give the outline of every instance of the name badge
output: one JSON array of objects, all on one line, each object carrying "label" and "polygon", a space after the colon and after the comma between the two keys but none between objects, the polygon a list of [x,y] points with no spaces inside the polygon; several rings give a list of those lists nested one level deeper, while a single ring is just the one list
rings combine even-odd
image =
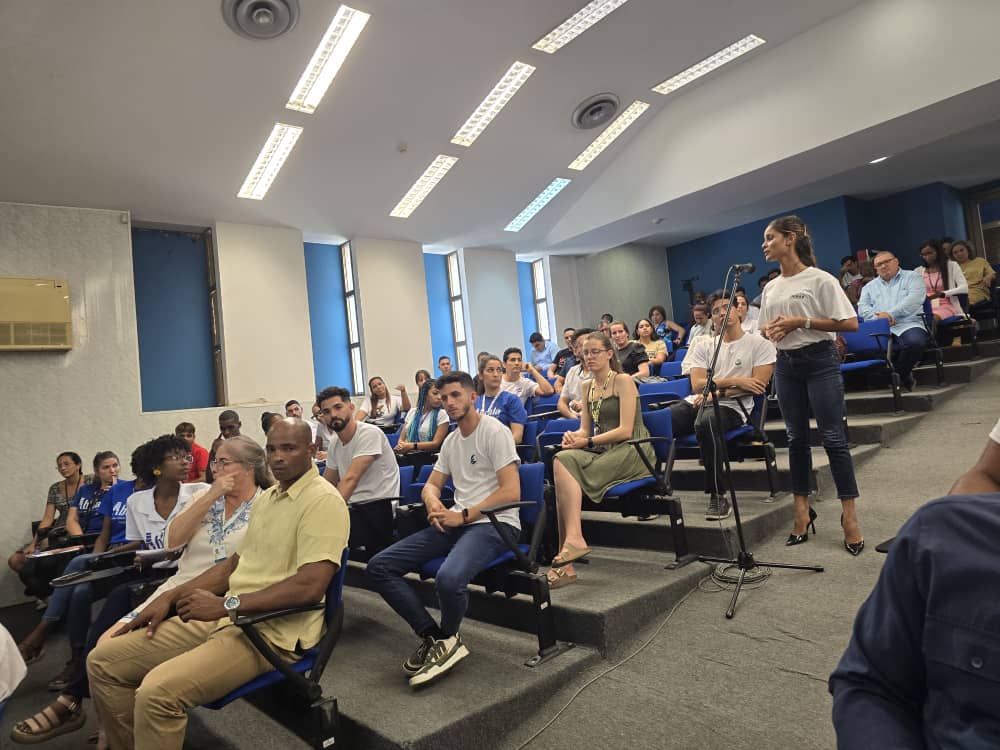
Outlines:
[{"label": "name badge", "polygon": [[214,548],[214,561],[217,563],[227,559],[227,553],[224,545],[216,545]]}]

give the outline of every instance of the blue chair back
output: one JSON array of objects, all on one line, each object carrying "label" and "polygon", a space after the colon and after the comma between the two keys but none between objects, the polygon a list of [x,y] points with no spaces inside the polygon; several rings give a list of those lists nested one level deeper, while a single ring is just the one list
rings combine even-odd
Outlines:
[{"label": "blue chair back", "polygon": [[399,467],[400,483],[400,496],[406,498],[409,487],[413,484],[415,471],[414,466],[409,465]]},{"label": "blue chair back", "polygon": [[[643,421],[651,436],[673,440],[672,427],[672,416],[668,409],[642,413]],[[662,462],[668,460],[670,449],[670,442],[660,440],[652,444],[656,453],[657,459]]]},{"label": "blue chair back", "polygon": [[877,353],[879,358],[884,358],[888,339],[891,335],[889,322],[883,318],[870,321],[860,321],[857,332],[842,332],[841,334],[845,342],[847,353],[861,357],[872,354]]},{"label": "blue chair back", "polygon": [[552,394],[547,396],[537,396],[533,397],[529,414],[536,414],[548,412],[557,410],[559,394]]},{"label": "blue chair back", "polygon": [[391,447],[395,449],[395,448],[399,441],[401,434],[400,432],[386,434],[387,439]]},{"label": "blue chair back", "polygon": [[532,507],[521,507],[520,516],[522,523],[533,525],[536,521],[539,513],[545,502],[544,495],[544,465],[540,463],[520,464],[519,470],[521,502],[533,503]]},{"label": "blue chair back", "polygon": [[416,479],[416,482],[421,483],[426,483],[428,480],[433,470],[433,464],[428,464],[421,467]]},{"label": "blue chair back", "polygon": [[680,378],[667,382],[645,383],[639,384],[638,389],[640,396],[651,395],[669,395],[684,398],[691,394],[690,382],[690,378]]},{"label": "blue chair back", "polygon": [[688,349],[686,346],[676,350],[674,354],[673,361],[679,363],[683,361],[687,353]]},{"label": "blue chair back", "polygon": [[556,434],[561,435],[568,431],[578,430],[580,427],[580,418],[560,418],[549,420],[543,434],[549,435]]},{"label": "blue chair back", "polygon": [[333,577],[328,587],[326,594],[324,618],[328,628],[334,621],[334,619],[343,602],[343,590],[350,550],[345,547],[337,573]]},{"label": "blue chair back", "polygon": [[659,376],[666,378],[680,378],[682,374],[681,362],[677,361],[668,361],[661,364],[659,371]]}]

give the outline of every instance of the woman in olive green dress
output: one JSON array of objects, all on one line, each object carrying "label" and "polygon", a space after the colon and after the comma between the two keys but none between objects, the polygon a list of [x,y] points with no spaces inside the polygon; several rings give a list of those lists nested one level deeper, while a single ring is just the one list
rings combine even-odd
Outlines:
[{"label": "woman in olive green dress", "polygon": [[[625,441],[649,436],[642,421],[637,388],[631,377],[623,373],[610,340],[606,335],[596,332],[587,336],[582,348],[583,358],[593,376],[586,391],[586,408],[582,409],[580,430],[565,433],[562,442],[563,450],[556,454],[553,465],[559,532],[560,552],[554,559],[548,575],[550,588],[558,588],[575,582],[577,578],[572,563],[590,553],[582,532],[581,517],[583,495],[595,502],[600,502],[609,489],[621,483],[649,477],[649,473],[635,448]],[[647,443],[642,448],[651,463],[656,460],[652,449]]]}]

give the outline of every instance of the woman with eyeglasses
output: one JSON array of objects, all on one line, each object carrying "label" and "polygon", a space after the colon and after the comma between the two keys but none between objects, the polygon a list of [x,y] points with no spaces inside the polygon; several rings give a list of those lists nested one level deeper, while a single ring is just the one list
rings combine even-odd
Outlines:
[{"label": "woman with eyeglasses", "polygon": [[[559,588],[575,582],[578,578],[572,563],[588,555],[590,550],[583,536],[581,519],[583,495],[599,504],[609,489],[621,483],[641,479],[650,475],[637,450],[626,441],[650,436],[641,418],[638,391],[631,377],[623,373],[610,339],[606,335],[596,332],[588,335],[580,350],[593,376],[586,390],[586,403],[581,415],[580,430],[564,433],[561,448],[553,463],[560,551],[553,560],[548,576],[549,588]],[[652,448],[647,444],[640,448],[651,464],[656,460]]]},{"label": "woman with eyeglasses", "polygon": [[119,585],[110,592],[100,613],[89,630],[83,658],[67,676],[59,696],[43,710],[14,727],[12,738],[18,742],[37,742],[77,729],[86,722],[81,703],[89,696],[89,683],[85,666],[86,655],[102,640],[129,626],[138,613],[154,602],[159,595],[194,578],[235,552],[246,531],[254,500],[274,482],[267,468],[265,451],[247,436],[236,436],[221,444],[213,461],[214,483],[209,487],[205,484],[167,525],[164,546],[172,550],[184,550],[177,560],[177,572],[160,585],[138,608],[131,607],[132,581]]}]

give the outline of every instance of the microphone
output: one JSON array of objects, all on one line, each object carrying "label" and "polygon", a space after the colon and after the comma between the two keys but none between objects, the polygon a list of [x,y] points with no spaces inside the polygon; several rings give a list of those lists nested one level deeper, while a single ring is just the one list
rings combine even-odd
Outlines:
[{"label": "microphone", "polygon": [[730,268],[739,273],[753,273],[755,270],[755,265],[752,263],[746,263],[742,264],[735,264]]}]

